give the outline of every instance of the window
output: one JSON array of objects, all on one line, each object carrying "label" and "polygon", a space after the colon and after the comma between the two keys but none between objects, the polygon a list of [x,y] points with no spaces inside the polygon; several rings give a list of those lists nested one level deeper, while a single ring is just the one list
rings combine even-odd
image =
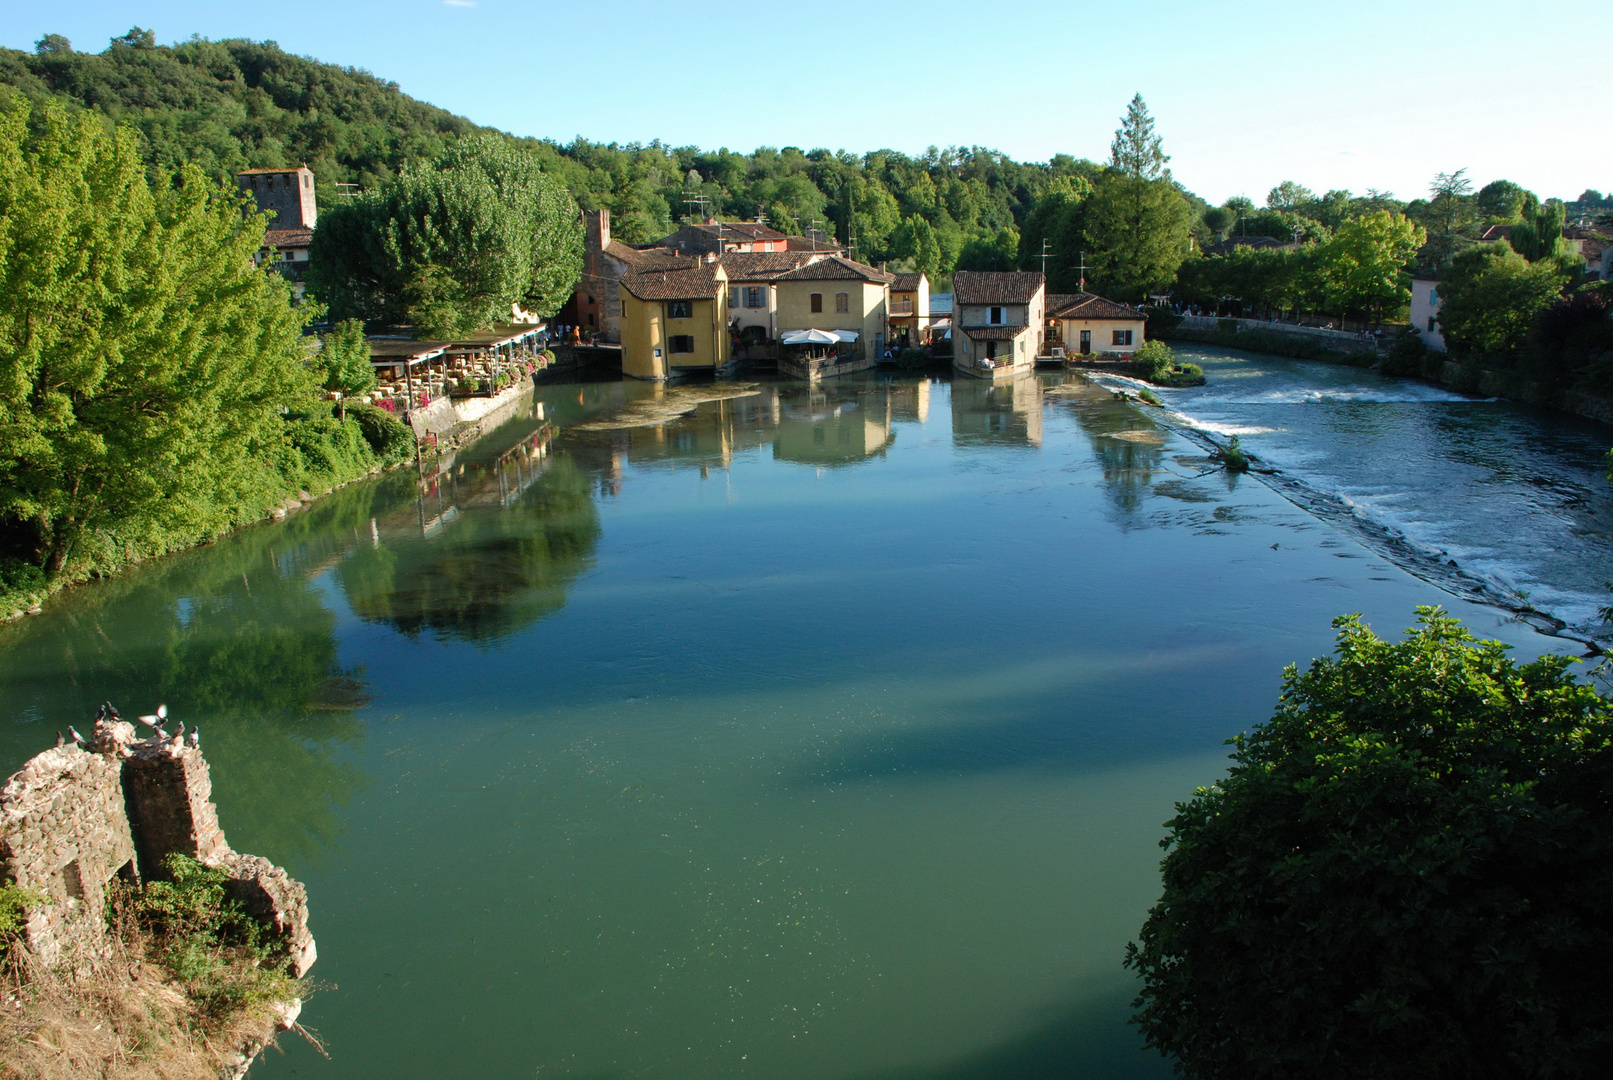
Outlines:
[{"label": "window", "polygon": [[1128,346],[1132,344],[1133,336],[1133,331],[1129,330],[1116,330],[1112,332],[1112,344],[1118,346]]},{"label": "window", "polygon": [[993,325],[999,325],[1004,323],[1003,307],[993,307],[989,308],[988,322]]},{"label": "window", "polygon": [[670,301],[667,305],[668,317],[672,319],[686,319],[692,317],[692,301],[684,300]]},{"label": "window", "polygon": [[693,335],[674,335],[669,338],[669,352],[673,354],[692,354],[695,350]]},{"label": "window", "polygon": [[823,310],[823,296],[819,293],[812,293],[810,296],[810,311],[813,313],[821,313]]},{"label": "window", "polygon": [[1427,323],[1427,330],[1431,333],[1435,331],[1436,325],[1436,320],[1434,316],[1429,316]]},{"label": "window", "polygon": [[835,309],[836,313],[849,313],[849,293],[840,292],[835,295]]},{"label": "window", "polygon": [[729,302],[730,306],[737,306],[740,302],[740,288],[736,286],[729,289]]},{"label": "window", "polygon": [[751,308],[762,308],[766,306],[765,290],[761,287],[747,287],[745,291],[744,306]]},{"label": "window", "polygon": [[1430,288],[1429,301],[1431,305],[1437,305],[1439,301],[1437,287]]}]

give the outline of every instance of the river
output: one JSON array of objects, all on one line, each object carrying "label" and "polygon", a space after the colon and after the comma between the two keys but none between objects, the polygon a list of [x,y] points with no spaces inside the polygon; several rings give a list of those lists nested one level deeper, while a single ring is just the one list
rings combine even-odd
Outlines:
[{"label": "river", "polygon": [[[40,616],[0,629],[5,755],[12,769],[105,698],[201,725],[223,823],[235,847],[280,861],[308,885],[320,957],[304,1022],[324,1039],[329,1061],[293,1037],[253,1077],[909,1078],[1167,1077],[1125,1022],[1136,986],[1119,962],[1158,891],[1158,841],[1174,804],[1224,769],[1226,738],[1270,715],[1283,667],[1330,651],[1334,615],[1360,611],[1381,633],[1396,634],[1434,602],[1525,655],[1581,648],[1430,572],[1385,530],[1438,547],[1576,619],[1605,564],[1607,494],[1591,482],[1604,432],[1502,403],[1474,403],[1355,371],[1216,354],[1207,388],[1173,393],[1164,414],[1059,374],[995,388],[967,380],[852,378],[818,389],[774,382],[647,427],[622,418],[667,405],[659,389],[617,382],[541,387],[533,407],[453,462],[421,492],[409,471],[345,489],[286,520],[64,595]],[[1449,476],[1506,457],[1509,477],[1576,478],[1581,548],[1552,533],[1551,484],[1495,480],[1496,513],[1466,503]],[[1207,468],[1202,432],[1237,429],[1280,476],[1230,476]],[[1394,459],[1444,475],[1390,490]],[[1387,508],[1364,529],[1320,503]]]}]

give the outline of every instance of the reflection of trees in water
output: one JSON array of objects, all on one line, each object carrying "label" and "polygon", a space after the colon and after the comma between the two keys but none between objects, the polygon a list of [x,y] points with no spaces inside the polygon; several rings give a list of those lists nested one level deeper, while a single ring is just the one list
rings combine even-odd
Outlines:
[{"label": "reflection of trees in water", "polygon": [[1126,525],[1148,496],[1154,475],[1162,468],[1165,431],[1131,407],[1116,402],[1075,406],[1072,411],[1077,423],[1088,437],[1102,471],[1106,493],[1120,515],[1121,525]]},{"label": "reflection of trees in water", "polygon": [[4,685],[10,723],[3,727],[9,769],[53,743],[55,729],[84,724],[100,701],[110,699],[129,714],[166,702],[174,719],[201,727],[223,821],[233,845],[292,866],[311,861],[339,834],[336,811],[364,781],[364,773],[342,755],[364,738],[364,724],[350,712],[308,710],[303,706],[327,680],[344,675],[338,663],[335,621],[314,580],[369,521],[375,507],[410,492],[407,476],[403,483],[383,482],[349,487],[275,527],[248,529],[201,550],[167,559],[61,596],[49,616],[8,627],[0,637],[0,685]]},{"label": "reflection of trees in water", "polygon": [[456,494],[466,507],[431,536],[404,536],[390,529],[385,544],[360,544],[337,568],[337,578],[356,614],[369,621],[386,623],[412,637],[429,630],[442,640],[489,642],[506,636],[563,607],[568,586],[591,565],[600,530],[598,512],[590,496],[590,479],[570,458],[557,456],[511,505],[471,505],[471,494]]}]

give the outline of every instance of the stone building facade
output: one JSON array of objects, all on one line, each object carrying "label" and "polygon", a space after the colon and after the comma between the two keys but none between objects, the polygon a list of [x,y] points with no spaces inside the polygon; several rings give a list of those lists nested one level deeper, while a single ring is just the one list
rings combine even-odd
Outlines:
[{"label": "stone building facade", "polygon": [[178,852],[226,872],[231,895],[283,942],[293,976],[301,977],[316,959],[304,887],[265,859],[237,853],[227,843],[212,802],[209,769],[199,748],[169,739],[141,739],[127,722],[100,720],[86,748],[70,743],[35,756],[0,789],[0,875],[44,899],[30,907],[24,934],[28,948],[50,964],[72,940],[93,945],[103,938],[106,891],[116,877],[131,881],[164,877],[162,859]]}]

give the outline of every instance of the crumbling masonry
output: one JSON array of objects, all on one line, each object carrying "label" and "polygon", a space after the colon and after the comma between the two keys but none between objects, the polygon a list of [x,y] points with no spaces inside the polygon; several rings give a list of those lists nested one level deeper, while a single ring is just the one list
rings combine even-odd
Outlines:
[{"label": "crumbling masonry", "polygon": [[212,803],[209,770],[199,748],[166,738],[138,739],[132,724],[102,719],[86,749],[70,743],[36,755],[0,789],[0,873],[45,900],[32,906],[24,934],[28,948],[51,964],[71,940],[94,945],[105,939],[105,890],[116,876],[132,881],[163,877],[162,859],[176,852],[226,872],[231,895],[278,937],[286,949],[292,974],[300,978],[315,961],[315,944],[308,928],[306,890],[282,869],[261,858],[239,854],[228,846]]}]

